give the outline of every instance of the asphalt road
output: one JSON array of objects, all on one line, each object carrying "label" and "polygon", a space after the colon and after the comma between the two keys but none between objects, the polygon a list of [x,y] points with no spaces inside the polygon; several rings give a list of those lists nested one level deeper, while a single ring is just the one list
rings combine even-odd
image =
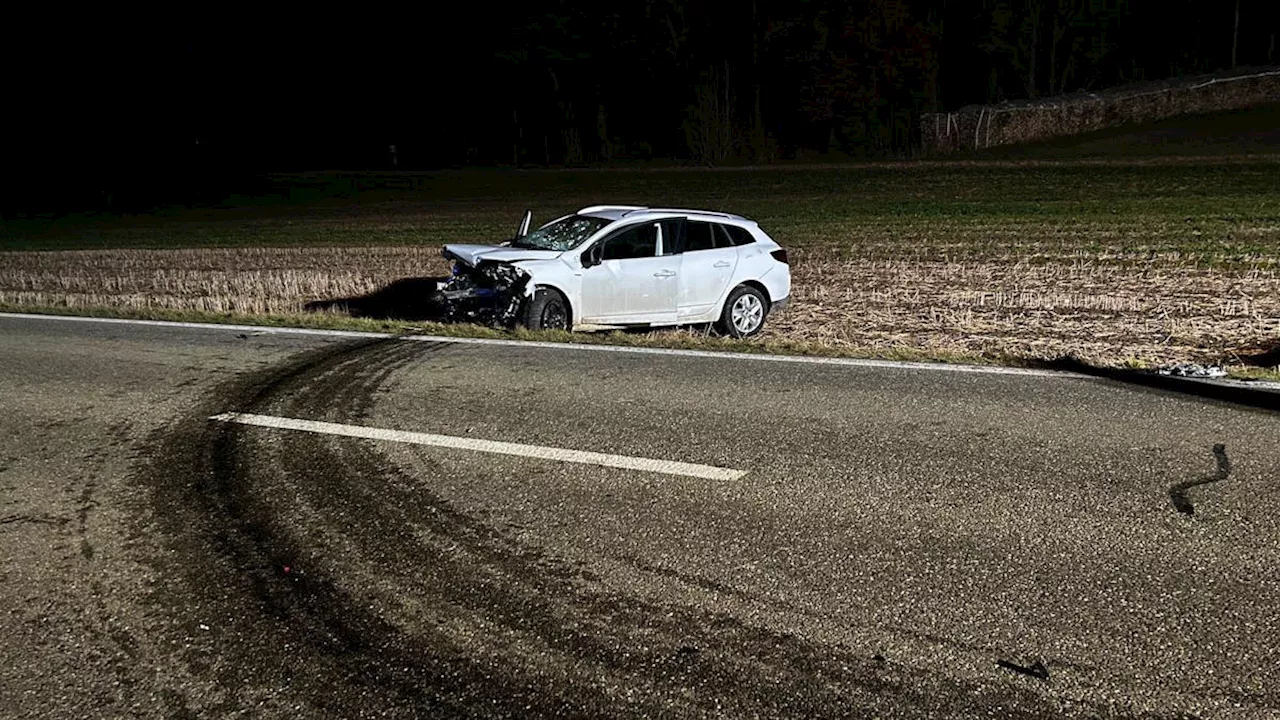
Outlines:
[{"label": "asphalt road", "polygon": [[[1102,380],[263,333],[0,317],[0,698],[0,717],[446,716],[881,717],[1275,717],[1280,708],[1280,419],[1273,413]],[[688,463],[743,471],[741,478],[716,479],[214,421],[222,413],[242,413]]]}]

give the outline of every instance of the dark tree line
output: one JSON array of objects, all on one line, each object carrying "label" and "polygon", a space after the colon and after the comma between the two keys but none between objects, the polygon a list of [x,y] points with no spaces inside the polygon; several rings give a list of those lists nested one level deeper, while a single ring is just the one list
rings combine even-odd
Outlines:
[{"label": "dark tree line", "polygon": [[[500,38],[492,73],[509,81],[483,116],[488,121],[463,144],[472,161],[547,164],[657,156],[716,163],[830,152],[854,156],[902,154],[911,150],[918,114],[973,104],[1025,99],[1277,61],[1275,44],[1280,4],[1272,0],[812,0],[805,2],[745,0],[734,5],[648,0],[607,4],[561,0],[553,9],[530,12]],[[493,137],[504,137],[509,147],[490,144]]]},{"label": "dark tree line", "polygon": [[223,185],[218,178],[271,171],[342,169],[419,169],[479,165],[566,165],[653,159],[716,164],[817,156],[880,157],[910,154],[920,113],[1007,100],[1027,99],[1236,67],[1279,64],[1280,0],[643,0],[552,0],[506,9],[483,3],[350,20],[343,14],[278,18],[202,16],[161,31],[140,23],[130,30],[85,28],[79,34],[8,43],[9,117],[28,124],[6,135],[8,164],[39,174],[50,167],[83,170],[110,190],[163,176],[158,185],[177,190]]}]

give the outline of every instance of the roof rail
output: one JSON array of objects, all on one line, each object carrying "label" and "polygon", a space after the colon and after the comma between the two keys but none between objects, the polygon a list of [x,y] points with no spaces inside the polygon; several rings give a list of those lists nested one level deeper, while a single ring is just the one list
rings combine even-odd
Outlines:
[{"label": "roof rail", "polygon": [[616,210],[629,211],[640,210],[647,209],[642,206],[620,205],[596,205],[583,208],[578,211],[578,214]]},{"label": "roof rail", "polygon": [[720,217],[739,220],[745,220],[743,216],[722,212],[693,209],[671,208],[647,208],[648,212],[682,213],[694,214]]}]

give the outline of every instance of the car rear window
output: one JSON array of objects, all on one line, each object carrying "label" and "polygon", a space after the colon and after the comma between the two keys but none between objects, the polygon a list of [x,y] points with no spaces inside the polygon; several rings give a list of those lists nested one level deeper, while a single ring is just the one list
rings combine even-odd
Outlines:
[{"label": "car rear window", "polygon": [[737,246],[749,244],[755,242],[754,236],[746,229],[738,226],[731,225],[719,226],[726,230],[733,245]]},{"label": "car rear window", "polygon": [[667,254],[674,252],[692,252],[704,250],[728,248],[752,243],[756,240],[747,229],[732,225],[690,219],[684,222],[683,242],[677,245],[669,243],[663,251]]}]

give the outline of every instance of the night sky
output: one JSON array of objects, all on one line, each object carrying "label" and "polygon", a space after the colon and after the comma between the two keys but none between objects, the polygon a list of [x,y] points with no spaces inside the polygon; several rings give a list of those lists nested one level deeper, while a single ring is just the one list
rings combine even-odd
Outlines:
[{"label": "night sky", "polygon": [[520,5],[515,9],[476,4],[450,7],[449,17],[420,10],[353,15],[300,10],[283,16],[209,8],[172,15],[78,17],[74,28],[60,18],[18,19],[5,28],[7,131],[3,147],[9,196],[65,185],[73,173],[102,188],[137,186],[161,175],[175,189],[193,174],[216,179],[287,170],[375,170],[664,161],[718,164],[815,156],[890,157],[910,154],[919,113],[1226,69],[1279,63],[1280,1],[1240,0],[1238,32],[1233,0],[854,0],[703,2],[561,0]]}]

